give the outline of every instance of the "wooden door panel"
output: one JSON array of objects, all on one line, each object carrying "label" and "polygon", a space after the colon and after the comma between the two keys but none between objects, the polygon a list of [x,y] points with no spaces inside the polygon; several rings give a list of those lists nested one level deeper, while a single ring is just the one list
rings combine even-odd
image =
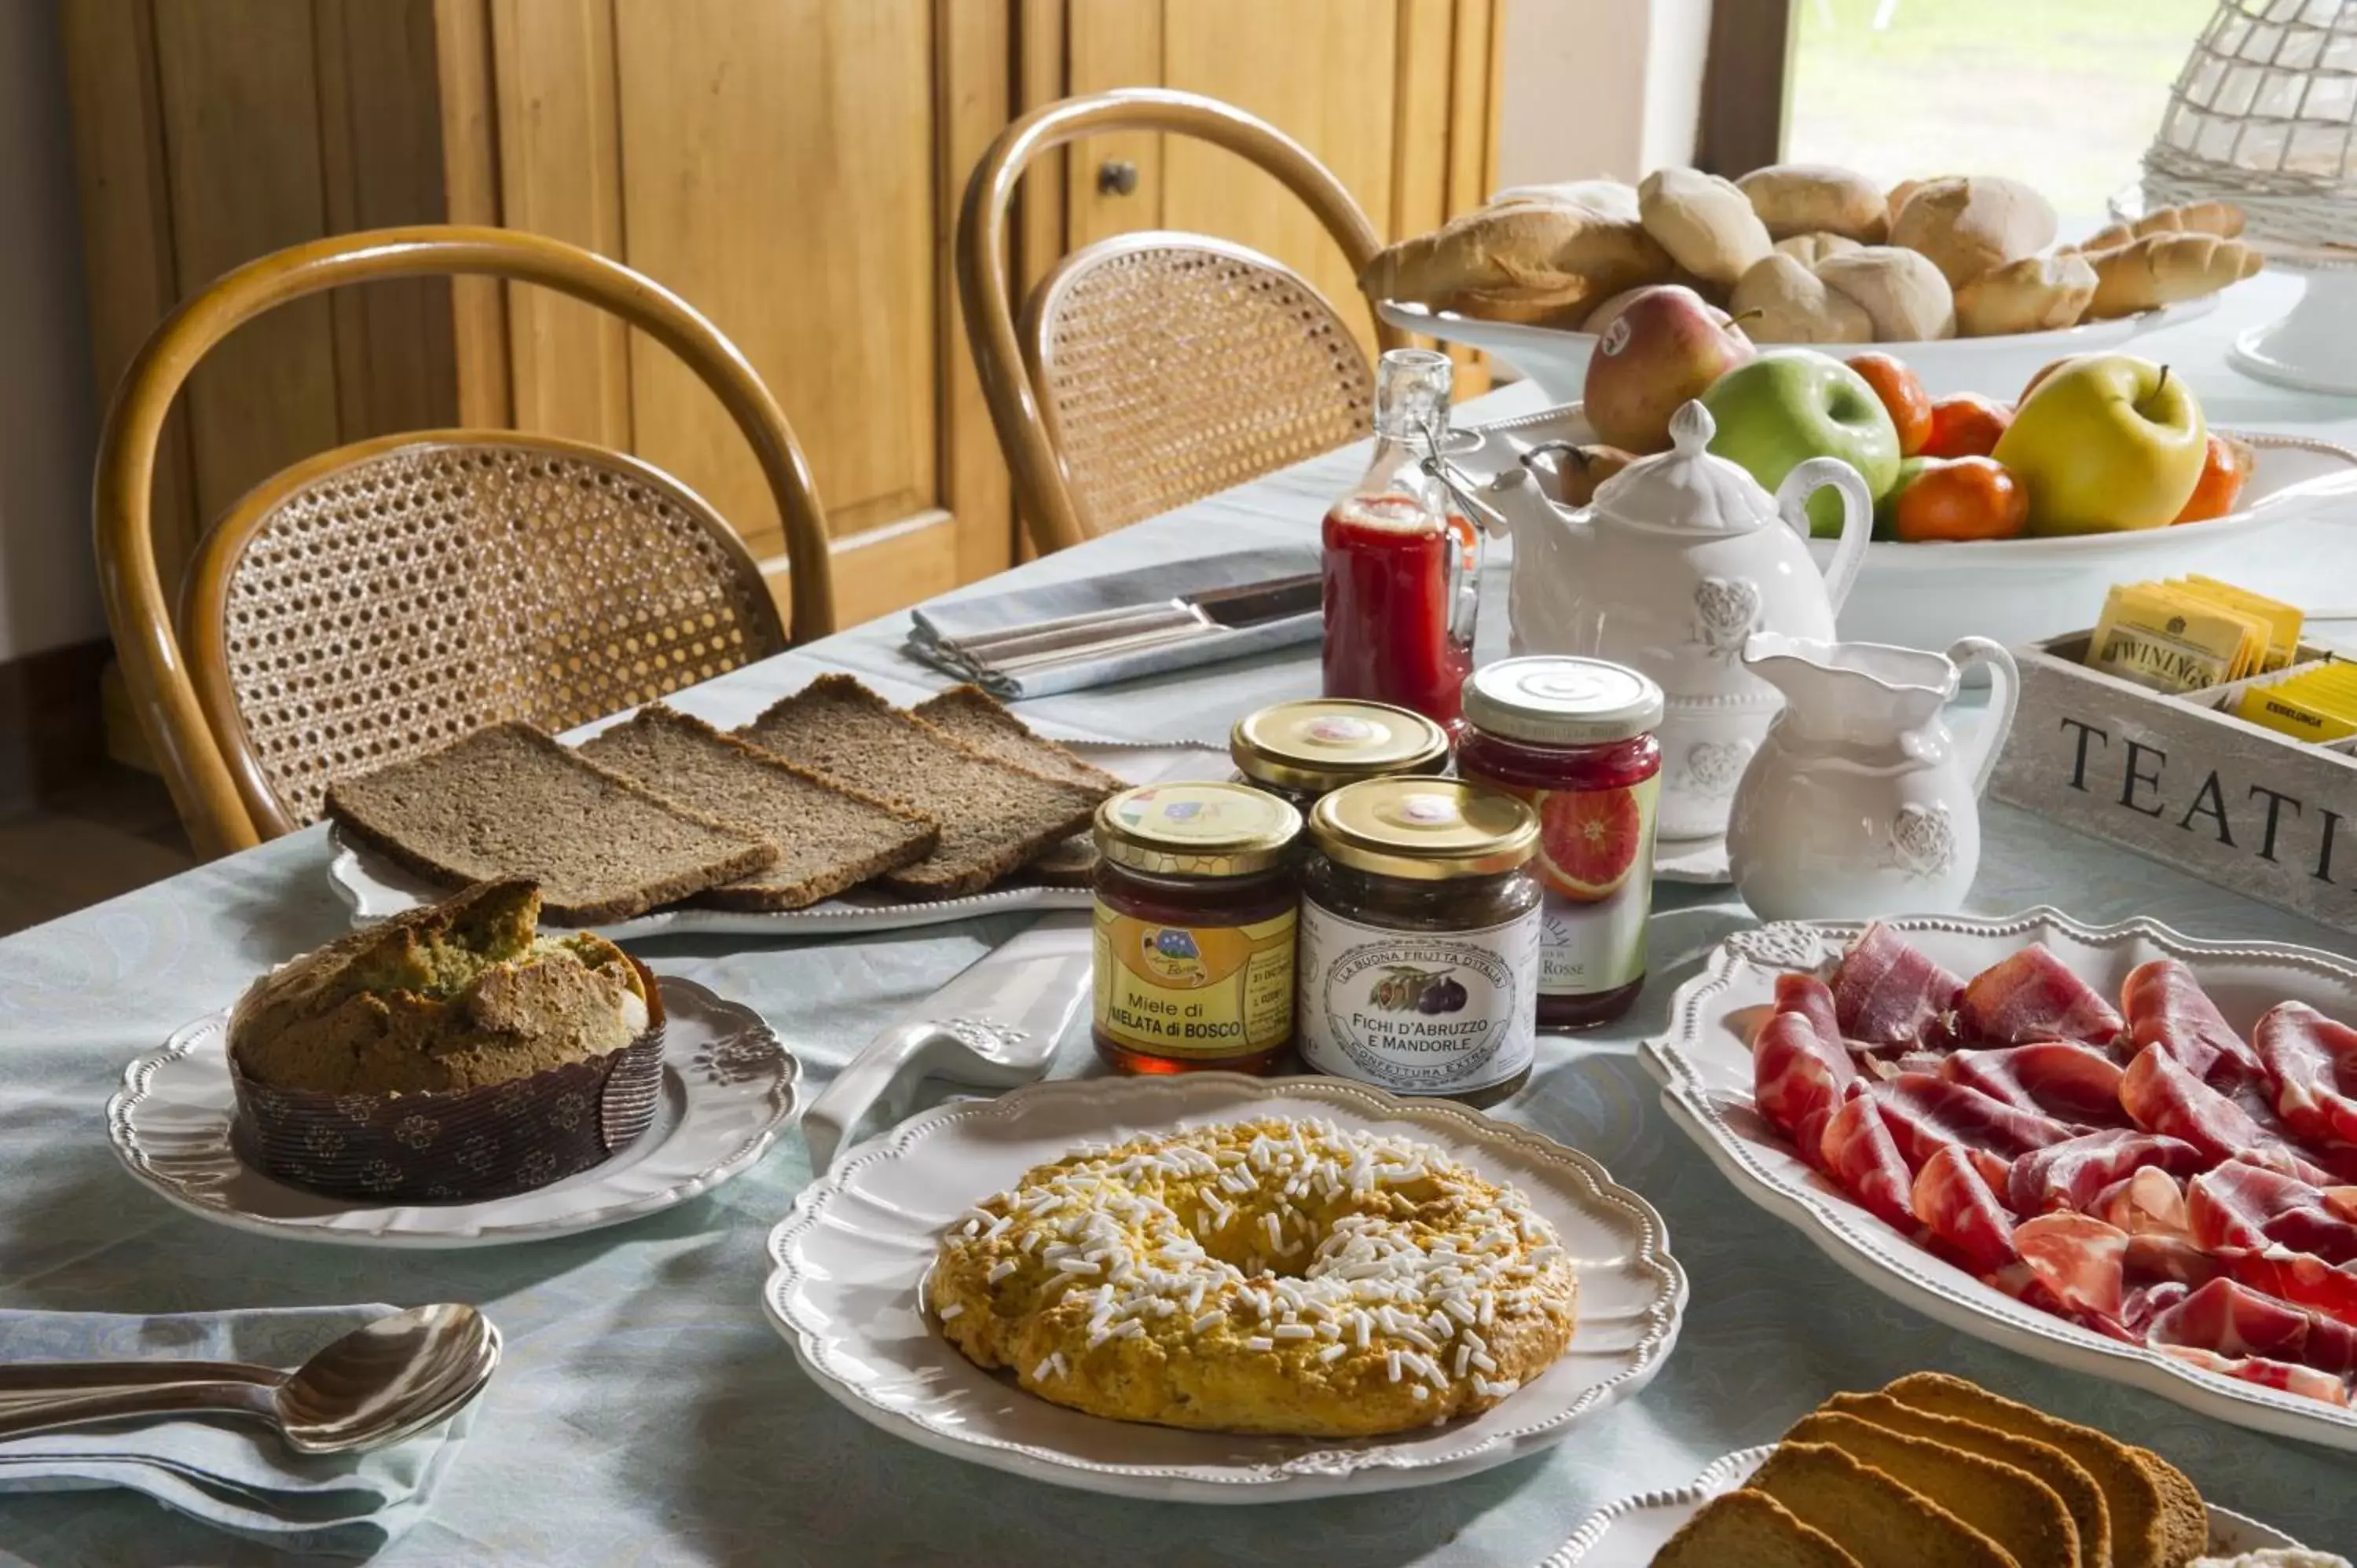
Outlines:
[{"label": "wooden door panel", "polygon": [[[1168,86],[1219,98],[1266,119],[1303,143],[1350,190],[1380,231],[1389,227],[1392,209],[1399,0],[1322,0],[1316,5],[1269,5],[1259,0],[1188,0],[1165,9],[1165,81]],[[1372,352],[1372,328],[1351,306],[1357,295],[1353,273],[1310,211],[1275,180],[1223,151],[1190,138],[1171,137],[1163,151],[1162,222],[1170,229],[1216,233],[1270,254],[1298,271],[1341,309]]]},{"label": "wooden door panel", "polygon": [[[1164,137],[1154,133],[1135,133],[1088,138],[1072,144],[1065,152],[1069,246],[1073,251],[1114,235],[1165,226],[1162,215]],[[1127,87],[1164,85],[1163,51],[1166,0],[1070,0],[1066,24],[1070,91],[1076,96]],[[1126,194],[1099,188],[1099,170],[1114,163],[1127,163],[1137,170],[1137,186]]]},{"label": "wooden door panel", "polygon": [[[753,361],[795,427],[838,538],[932,510],[938,498],[934,229],[933,17],[929,0],[615,0],[627,258],[706,313]],[[690,372],[668,356],[640,344],[630,366],[638,452],[705,494],[763,555],[780,548],[776,517],[749,451]]]}]

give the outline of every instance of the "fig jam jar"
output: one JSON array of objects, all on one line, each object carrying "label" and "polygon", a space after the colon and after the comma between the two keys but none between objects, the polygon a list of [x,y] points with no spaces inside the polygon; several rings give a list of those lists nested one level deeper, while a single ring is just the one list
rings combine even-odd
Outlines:
[{"label": "fig jam jar", "polygon": [[1449,738],[1438,724],[1408,709],[1381,703],[1338,699],[1311,699],[1274,704],[1245,716],[1232,730],[1230,748],[1241,781],[1277,794],[1306,813],[1320,797],[1354,782],[1395,774],[1432,774],[1446,768]]},{"label": "fig jam jar", "polygon": [[1510,1095],[1528,1079],[1534,1054],[1541,895],[1528,870],[1539,830],[1534,812],[1513,797],[1456,779],[1395,776],[1351,785],[1321,798],[1309,815],[1310,851],[1303,859],[1297,1030],[1300,1054],[1311,1069],[1410,1095],[1442,1096],[1489,1105]]},{"label": "fig jam jar", "polygon": [[1528,656],[1488,664],[1468,681],[1462,695],[1467,726],[1456,751],[1458,776],[1519,796],[1539,818],[1538,852],[1533,865],[1545,897],[1536,1013],[1541,1029],[1581,1029],[1618,1019],[1633,1004],[1644,980],[1661,751],[1653,732],[1663,713],[1663,694],[1654,682],[1636,671],[1600,660]]},{"label": "fig jam jar", "polygon": [[1167,1074],[1210,1069],[1266,1074],[1292,1045],[1298,897],[1292,862],[1302,819],[1291,804],[1263,790],[1228,782],[1189,782],[1131,789],[1100,806],[1092,833],[1100,858],[1093,883],[1092,1039],[1102,1058],[1123,1074]]}]

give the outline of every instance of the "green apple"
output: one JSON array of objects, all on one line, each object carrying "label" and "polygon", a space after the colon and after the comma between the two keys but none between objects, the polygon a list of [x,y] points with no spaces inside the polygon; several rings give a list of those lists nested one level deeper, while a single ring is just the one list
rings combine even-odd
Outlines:
[{"label": "green apple", "polygon": [[[1841,458],[1857,469],[1877,501],[1895,487],[1900,466],[1900,439],[1884,403],[1862,376],[1835,359],[1813,350],[1791,349],[1766,353],[1725,373],[1702,397],[1717,427],[1709,450],[1741,466],[1771,493],[1802,461],[1821,456]],[[1841,532],[1841,498],[1828,488],[1811,497],[1807,511],[1814,536],[1836,537]]]},{"label": "green apple", "polygon": [[2029,532],[2054,535],[2158,528],[2169,524],[2184,508],[2200,479],[2206,458],[2207,431],[2200,403],[2183,377],[2141,357],[2112,352],[2073,357],[2037,381],[1991,455],[2023,483],[2029,497]]}]

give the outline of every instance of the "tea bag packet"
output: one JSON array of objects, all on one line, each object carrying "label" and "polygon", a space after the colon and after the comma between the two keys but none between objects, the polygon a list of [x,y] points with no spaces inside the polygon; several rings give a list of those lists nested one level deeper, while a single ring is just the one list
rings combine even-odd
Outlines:
[{"label": "tea bag packet", "polygon": [[2157,582],[2115,585],[2109,593],[2086,659],[2089,666],[2165,693],[2177,694],[2233,682],[2259,670],[2268,647],[2268,625],[2255,615],[2190,596]]},{"label": "tea bag packet", "polygon": [[2259,671],[2267,672],[2287,668],[2296,660],[2304,620],[2303,612],[2296,606],[2201,575],[2190,575],[2183,578],[2171,580],[2167,585],[2194,598],[2262,618],[2267,628],[2267,647]]},{"label": "tea bag packet", "polygon": [[2336,662],[2323,664],[2276,682],[2244,691],[2234,711],[2248,721],[2302,740],[2330,742],[2357,736],[2357,664]]}]

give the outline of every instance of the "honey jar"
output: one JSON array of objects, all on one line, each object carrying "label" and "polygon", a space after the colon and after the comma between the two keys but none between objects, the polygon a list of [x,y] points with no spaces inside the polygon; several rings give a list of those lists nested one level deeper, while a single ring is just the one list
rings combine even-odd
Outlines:
[{"label": "honey jar", "polygon": [[1287,702],[1263,708],[1240,720],[1232,730],[1230,746],[1241,781],[1278,794],[1305,812],[1323,795],[1363,779],[1397,774],[1430,774],[1445,768],[1449,737],[1438,724],[1409,709],[1375,702],[1329,698]]},{"label": "honey jar", "polygon": [[1270,1072],[1292,1044],[1298,897],[1292,861],[1302,818],[1290,803],[1262,789],[1225,782],[1186,782],[1136,788],[1114,796],[1100,806],[1093,829],[1099,861],[1094,881],[1092,1039],[1101,1057],[1118,1072],[1144,1074],[1216,1069],[1257,1073]]}]

